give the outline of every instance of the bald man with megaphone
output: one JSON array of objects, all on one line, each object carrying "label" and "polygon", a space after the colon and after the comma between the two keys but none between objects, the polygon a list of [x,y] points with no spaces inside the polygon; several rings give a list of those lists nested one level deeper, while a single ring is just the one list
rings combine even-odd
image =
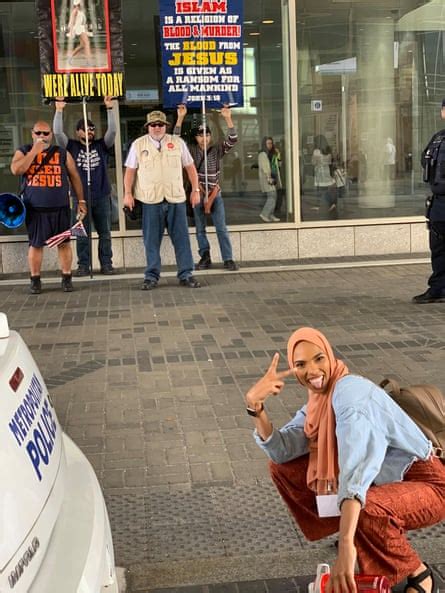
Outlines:
[{"label": "bald man with megaphone", "polygon": [[[52,140],[52,129],[46,121],[36,121],[32,129],[32,143],[21,146],[16,151],[12,159],[10,168],[12,173],[23,177],[23,199],[26,209],[26,225],[29,239],[28,260],[31,279],[30,294],[41,294],[41,270],[45,241],[51,237],[67,230],[71,225],[69,189],[70,183],[78,199],[78,214],[83,217],[86,213],[86,205],[83,194],[82,184],[73,159],[65,149],[51,144]],[[62,291],[67,292],[73,291],[71,270],[72,262],[72,251],[69,238],[58,246],[58,255],[62,277]]]}]

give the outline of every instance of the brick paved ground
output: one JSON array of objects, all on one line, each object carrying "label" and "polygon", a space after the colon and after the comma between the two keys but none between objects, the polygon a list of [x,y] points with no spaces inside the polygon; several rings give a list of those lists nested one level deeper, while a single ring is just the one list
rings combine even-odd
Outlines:
[{"label": "brick paved ground", "polygon": [[[47,382],[64,429],[84,451],[96,469],[106,497],[113,531],[117,564],[128,568],[128,590],[134,593],[282,593],[305,589],[318,561],[331,561],[335,551],[333,540],[308,544],[293,524],[267,476],[266,459],[251,438],[251,421],[244,412],[243,393],[267,367],[275,350],[284,355],[287,337],[299,325],[313,325],[324,331],[353,372],[360,372],[377,381],[390,372],[408,382],[429,381],[445,387],[445,304],[414,306],[409,298],[424,289],[428,265],[385,266],[345,269],[248,272],[201,275],[203,287],[197,291],[179,287],[171,273],[154,292],[139,291],[140,280],[121,277],[105,281],[76,281],[76,292],[65,294],[49,281],[42,296],[28,296],[26,285],[0,285],[0,309],[7,312],[11,328],[20,331],[30,347]],[[441,525],[413,535],[413,541],[423,557],[445,575],[445,525]],[[283,424],[303,401],[304,393],[290,381],[282,396],[267,404],[275,424]]]}]

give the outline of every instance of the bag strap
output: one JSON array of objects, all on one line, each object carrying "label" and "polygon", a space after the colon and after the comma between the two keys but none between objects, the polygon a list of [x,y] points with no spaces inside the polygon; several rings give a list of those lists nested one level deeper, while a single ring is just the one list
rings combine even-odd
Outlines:
[{"label": "bag strap", "polygon": [[400,394],[400,386],[398,382],[394,379],[390,378],[385,378],[380,382],[379,386],[383,389],[389,393],[393,393],[396,397],[401,395]]},{"label": "bag strap", "polygon": [[[205,158],[205,155],[203,154],[199,163],[200,164],[196,166],[196,169],[198,173],[199,174],[201,167],[204,162]],[[211,145],[207,150],[207,157],[212,147]],[[219,171],[217,167],[217,176],[219,179]],[[216,185],[220,190],[219,182],[217,182]],[[204,188],[202,188],[202,194],[203,193],[205,193]],[[202,187],[201,184],[199,185]],[[218,163],[219,165],[219,160]]]},{"label": "bag strap", "polygon": [[445,464],[445,450],[439,447],[435,447],[433,446],[432,450],[432,454],[433,456],[438,458],[444,462]]},{"label": "bag strap", "polygon": [[[204,161],[205,157],[204,152],[199,163],[200,164],[196,166],[197,171],[199,172],[203,163],[204,163]],[[214,146],[213,145],[208,147],[206,152],[208,157],[209,153]],[[219,160],[218,158],[218,162],[219,164]]]},{"label": "bag strap", "polygon": [[[203,154],[199,163],[196,168],[198,173],[200,172],[201,167],[203,164],[205,159],[205,155]],[[209,149],[207,149],[207,157],[208,155]]]}]

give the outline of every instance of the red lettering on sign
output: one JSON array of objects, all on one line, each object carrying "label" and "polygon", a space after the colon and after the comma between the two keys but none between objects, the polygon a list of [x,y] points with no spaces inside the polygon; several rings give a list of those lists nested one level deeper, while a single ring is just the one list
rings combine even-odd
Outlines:
[{"label": "red lettering on sign", "polygon": [[163,26],[163,34],[164,38],[176,38],[191,37],[191,26]]},{"label": "red lettering on sign", "polygon": [[178,1],[175,3],[176,7],[176,12],[184,14],[185,13],[227,13],[227,2],[225,1],[205,1],[201,4],[197,1]]}]

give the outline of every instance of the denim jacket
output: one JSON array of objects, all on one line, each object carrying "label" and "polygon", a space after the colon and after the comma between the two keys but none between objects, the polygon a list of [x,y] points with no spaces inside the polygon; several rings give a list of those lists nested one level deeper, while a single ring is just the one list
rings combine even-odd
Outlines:
[{"label": "denim jacket", "polygon": [[[379,485],[402,480],[405,473],[414,461],[428,459],[432,452],[432,444],[414,422],[392,399],[385,391],[370,381],[360,376],[348,375],[337,381],[333,394],[332,403],[336,419],[336,433],[338,452],[339,469],[338,506],[345,499],[358,498],[364,507],[367,489],[373,484]],[[275,429],[268,439],[263,441],[255,431],[254,436],[257,443],[275,463],[283,463],[308,453],[308,441],[304,432],[306,404],[296,414],[294,418],[280,429]]]}]

